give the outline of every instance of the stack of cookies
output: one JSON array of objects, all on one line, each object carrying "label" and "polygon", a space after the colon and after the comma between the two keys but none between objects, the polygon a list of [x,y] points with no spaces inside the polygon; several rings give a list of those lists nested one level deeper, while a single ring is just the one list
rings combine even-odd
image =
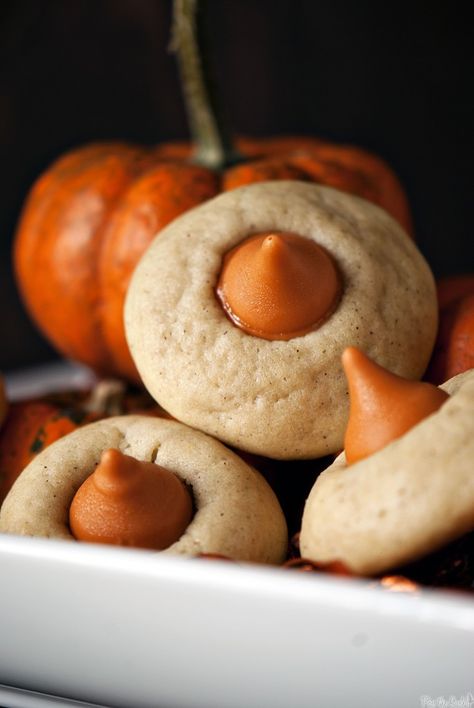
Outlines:
[{"label": "stack of cookies", "polygon": [[[86,426],[49,447],[30,464],[13,487],[0,512],[1,532],[133,545],[186,555],[215,554],[242,560],[279,563],[286,557],[287,533],[284,515],[272,488],[258,472],[228,447],[277,460],[311,460],[342,452],[354,395],[340,359],[350,347],[403,381],[420,380],[428,364],[437,332],[437,301],[433,275],[413,241],[385,211],[357,197],[314,184],[282,181],[256,184],[226,193],[180,216],[159,234],[138,264],[129,289],[124,315],[129,348],[146,388],[175,421],[126,415]],[[302,553],[317,562],[341,561],[355,573],[370,575],[421,556],[474,527],[474,486],[468,463],[474,451],[474,374],[467,373],[443,387],[450,396],[416,420],[364,456],[351,461],[344,453],[315,481],[302,518]],[[164,515],[163,498],[149,503],[152,492],[135,492],[147,470],[133,467],[125,458],[158,466],[178,479],[189,497],[188,510],[170,537],[157,528],[141,537],[135,519]],[[134,513],[125,510],[117,527],[112,506],[131,498],[138,499]],[[370,439],[374,398],[355,387],[358,397],[367,401],[367,434]],[[400,406],[410,408],[410,395],[402,395]],[[110,450],[118,450],[122,457],[111,464]],[[92,476],[93,493],[82,488]],[[103,529],[96,522],[98,517],[105,519]]]}]

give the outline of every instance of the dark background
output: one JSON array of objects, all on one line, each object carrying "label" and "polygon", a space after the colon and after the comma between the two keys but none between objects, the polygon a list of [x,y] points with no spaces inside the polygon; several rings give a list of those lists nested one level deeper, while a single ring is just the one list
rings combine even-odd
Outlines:
[{"label": "dark background", "polygon": [[[335,0],[208,0],[209,32],[213,42],[216,81],[233,131],[249,135],[308,134],[356,144],[374,150],[390,163],[404,183],[412,205],[419,244],[437,276],[474,270],[471,179],[473,156],[472,41],[470,25],[459,3],[389,3]],[[54,158],[75,145],[98,139],[123,139],[149,144],[188,136],[173,56],[168,53],[171,0],[2,0],[0,10],[0,368],[13,368],[54,357],[54,353],[31,326],[16,293],[10,263],[11,243],[23,199],[35,178]]]}]

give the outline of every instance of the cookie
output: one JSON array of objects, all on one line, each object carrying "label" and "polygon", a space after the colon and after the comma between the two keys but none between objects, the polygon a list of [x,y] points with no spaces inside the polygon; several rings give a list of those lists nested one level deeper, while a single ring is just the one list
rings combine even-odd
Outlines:
[{"label": "cookie", "polygon": [[474,369],[452,379],[441,387],[452,396],[438,411],[425,419],[399,438],[369,457],[348,466],[343,452],[318,478],[306,502],[303,516],[300,543],[301,555],[317,562],[340,561],[357,574],[368,575],[377,574],[417,559],[437,549],[474,528],[474,477],[472,473],[474,454]]},{"label": "cookie", "polygon": [[[411,239],[385,211],[361,199],[315,184],[282,181],[252,185],[223,194],[177,219],[161,232],[138,264],[128,292],[125,311],[126,332],[131,352],[146,387],[158,402],[176,418],[238,448],[274,458],[289,459],[318,457],[341,450],[348,411],[347,388],[339,356],[347,345],[357,345],[388,368],[411,379],[423,375],[433,346],[437,324],[437,307],[434,281],[428,266]],[[342,282],[342,295],[331,315],[315,330],[285,341],[265,339],[245,332],[229,319],[215,294],[224,255],[249,236],[274,230],[290,232],[320,244],[335,262]]]},{"label": "cookie", "polygon": [[143,416],[121,416],[100,421],[84,427],[55,442],[36,457],[21,474],[0,509],[0,532],[22,535],[74,540],[68,525],[69,509],[76,491],[97,465],[102,453],[112,447],[139,460],[152,461],[173,472],[192,490],[195,512],[192,520],[181,538],[163,552],[191,556],[203,553],[221,555],[240,560],[277,564],[284,559],[287,549],[286,522],[276,497],[264,478],[235,454],[210,437],[176,422]]}]

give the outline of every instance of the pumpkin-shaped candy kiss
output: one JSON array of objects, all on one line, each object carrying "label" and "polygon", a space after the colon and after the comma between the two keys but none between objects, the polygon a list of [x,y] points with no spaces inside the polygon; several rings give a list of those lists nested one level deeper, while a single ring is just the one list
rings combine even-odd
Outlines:
[{"label": "pumpkin-shaped candy kiss", "polygon": [[163,550],[179,539],[192,519],[192,496],[178,477],[167,469],[153,463],[140,461],[115,449],[109,449],[103,453],[99,464],[93,473],[84,482],[78,490],[71,504],[69,517],[71,530],[76,539],[85,541]]},{"label": "pumpkin-shaped candy kiss", "polygon": [[334,310],[340,298],[342,288],[339,274],[334,260],[325,249],[310,239],[288,232],[270,232],[252,236],[234,248],[225,256],[217,287],[218,298],[231,320],[247,333],[267,339],[287,340],[317,328]]},{"label": "pumpkin-shaped candy kiss", "polygon": [[350,402],[350,416],[345,435],[345,450],[347,463],[351,464],[371,455],[402,435],[426,417],[438,410],[449,397],[447,393],[428,383],[411,381],[396,375],[380,366],[355,347],[349,347],[343,352],[342,360],[349,386]]}]

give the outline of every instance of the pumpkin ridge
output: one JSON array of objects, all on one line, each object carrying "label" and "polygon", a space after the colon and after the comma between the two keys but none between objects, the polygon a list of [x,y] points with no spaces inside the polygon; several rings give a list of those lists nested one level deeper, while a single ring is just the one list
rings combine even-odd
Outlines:
[{"label": "pumpkin ridge", "polygon": [[[48,180],[39,185],[38,193],[34,187],[18,229],[15,250],[16,268],[23,298],[36,321],[61,352],[98,368],[108,368],[109,358],[103,339],[97,309],[96,265],[102,232],[106,226],[110,210],[119,198],[123,187],[120,182],[129,182],[129,173],[136,170],[145,151],[141,148],[123,147],[120,154],[120,165],[115,144],[107,145],[98,144],[92,148],[81,148],[72,153],[66,161],[60,158],[46,174]],[[81,161],[86,155],[86,165]]]},{"label": "pumpkin ridge", "polygon": [[[103,352],[103,372],[119,373],[120,369],[116,364],[115,351],[107,346],[107,340],[104,328],[104,310],[106,306],[104,297],[103,270],[101,266],[103,262],[107,239],[107,235],[110,230],[110,224],[114,214],[120,207],[121,201],[135,179],[141,175],[147,168],[153,159],[152,155],[146,153],[145,148],[125,145],[124,162],[124,169],[128,172],[127,177],[108,205],[102,216],[101,220],[92,237],[96,245],[95,257],[88,263],[91,267],[90,280],[95,280],[97,286],[89,315],[91,327],[94,327],[98,341]],[[110,154],[105,150],[104,155],[105,160],[109,160]],[[96,370],[101,371],[100,364]],[[127,152],[132,149],[131,153]]]},{"label": "pumpkin ridge", "polygon": [[127,288],[135,265],[150,243],[163,228],[178,215],[216,195],[219,190],[218,173],[191,163],[160,159],[159,153],[156,160],[151,159],[145,170],[134,177],[125,188],[109,215],[108,223],[102,235],[98,265],[101,299],[99,304],[102,332],[111,360],[114,373],[126,373],[131,380],[140,380],[126,343],[123,319],[123,309]]}]

